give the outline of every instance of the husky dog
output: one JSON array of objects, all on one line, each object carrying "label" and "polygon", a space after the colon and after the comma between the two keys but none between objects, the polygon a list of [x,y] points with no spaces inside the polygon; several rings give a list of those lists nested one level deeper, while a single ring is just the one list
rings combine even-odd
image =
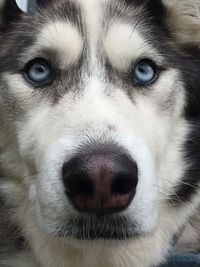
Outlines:
[{"label": "husky dog", "polygon": [[[2,213],[1,218],[1,247],[0,266],[81,267],[146,267],[159,266],[164,262],[172,247],[174,239],[188,222],[198,207],[200,202],[200,44],[200,0],[153,0],[67,0],[47,1],[39,0],[37,8],[28,14],[23,14],[17,6],[14,0],[5,0],[1,6],[0,76],[0,156],[1,167],[0,189]],[[9,238],[4,237],[10,232]]]}]

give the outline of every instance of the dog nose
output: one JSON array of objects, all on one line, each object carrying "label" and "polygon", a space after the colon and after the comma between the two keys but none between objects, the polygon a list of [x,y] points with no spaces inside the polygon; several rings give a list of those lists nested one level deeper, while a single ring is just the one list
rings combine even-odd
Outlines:
[{"label": "dog nose", "polygon": [[107,153],[100,151],[96,151],[90,153],[77,156],[73,158],[63,165],[62,172],[65,189],[67,195],[75,208],[81,212],[107,214],[119,212],[125,210],[131,202],[135,194],[138,181],[138,171],[137,164],[125,154],[111,152]]}]

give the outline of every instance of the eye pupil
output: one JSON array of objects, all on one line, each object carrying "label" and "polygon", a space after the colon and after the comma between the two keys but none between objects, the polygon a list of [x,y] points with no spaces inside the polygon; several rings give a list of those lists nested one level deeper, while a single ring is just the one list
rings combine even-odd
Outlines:
[{"label": "eye pupil", "polygon": [[144,74],[147,73],[147,70],[144,65],[143,65],[139,67],[139,71]]},{"label": "eye pupil", "polygon": [[39,73],[44,73],[45,72],[44,67],[40,65],[36,65],[35,67],[35,71]]}]

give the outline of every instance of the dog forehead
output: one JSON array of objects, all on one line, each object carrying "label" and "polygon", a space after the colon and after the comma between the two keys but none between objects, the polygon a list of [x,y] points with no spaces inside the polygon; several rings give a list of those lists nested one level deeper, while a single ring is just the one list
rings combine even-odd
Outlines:
[{"label": "dog forehead", "polygon": [[[128,5],[123,2],[125,6],[123,10],[121,0],[72,0],[70,1],[67,0],[63,1],[58,1],[54,6],[59,14],[54,18],[49,17],[39,31],[40,33],[38,39],[37,45],[52,49],[56,51],[61,59],[68,59],[63,65],[77,61],[83,50],[85,47],[89,52],[90,57],[96,57],[98,53],[102,52],[102,49],[99,49],[99,44],[106,50],[111,50],[109,53],[113,54],[112,48],[110,49],[111,44],[115,46],[115,57],[119,51],[119,55],[123,57],[123,54],[121,53],[122,47],[119,47],[123,44],[124,50],[130,51],[130,46],[134,47],[135,51],[144,45],[145,40],[140,36],[139,31],[135,26],[138,24],[138,5]],[[123,42],[116,42],[119,37],[119,41],[123,38]],[[132,45],[134,40],[136,45]],[[74,12],[73,19],[72,16],[73,11]]]}]

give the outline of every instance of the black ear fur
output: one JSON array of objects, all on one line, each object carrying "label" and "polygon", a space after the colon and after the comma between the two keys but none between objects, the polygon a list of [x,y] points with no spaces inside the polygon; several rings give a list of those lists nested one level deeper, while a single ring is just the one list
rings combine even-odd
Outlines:
[{"label": "black ear fur", "polygon": [[43,7],[47,5],[49,1],[47,0],[37,0],[36,2],[38,7]]},{"label": "black ear fur", "polygon": [[23,12],[18,6],[15,0],[4,0],[0,11],[1,19],[1,28],[8,27],[9,27],[10,24],[16,21],[20,18],[23,13]]},{"label": "black ear fur", "polygon": [[31,6],[32,6],[32,9],[42,8],[50,4],[51,1],[52,3],[52,0],[35,0]]}]

